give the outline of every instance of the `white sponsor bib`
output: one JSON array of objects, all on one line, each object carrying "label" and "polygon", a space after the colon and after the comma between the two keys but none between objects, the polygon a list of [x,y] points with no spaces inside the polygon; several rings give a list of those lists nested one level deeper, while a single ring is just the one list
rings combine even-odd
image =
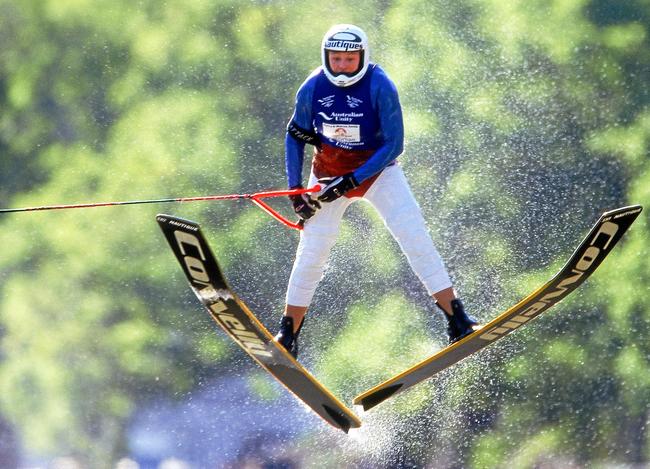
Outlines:
[{"label": "white sponsor bib", "polygon": [[344,124],[335,124],[323,123],[323,128],[322,130],[324,137],[341,142],[350,143],[358,143],[361,141],[360,130],[360,125]]}]

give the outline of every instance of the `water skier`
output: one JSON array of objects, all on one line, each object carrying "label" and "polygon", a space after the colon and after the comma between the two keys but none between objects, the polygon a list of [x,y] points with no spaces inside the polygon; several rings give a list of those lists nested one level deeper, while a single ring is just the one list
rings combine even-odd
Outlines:
[{"label": "water skier", "polygon": [[285,147],[286,170],[290,189],[301,187],[305,144],[311,144],[315,147],[309,184],[320,183],[324,188],[315,199],[306,194],[291,197],[295,212],[305,221],[287,290],[285,310],[276,340],[296,357],[298,352],[297,341],[305,316],[323,272],[331,249],[335,242],[345,209],[354,201],[365,200],[376,209],[408,259],[409,264],[447,319],[449,342],[454,342],[476,330],[479,326],[476,320],[466,314],[462,302],[457,298],[444,264],[429,235],[420,209],[396,160],[403,150],[404,131],[401,107],[395,85],[380,66],[370,61],[367,36],[361,28],[346,23],[331,27],[324,36],[321,49],[322,65],[312,72],[297,92],[295,109],[287,128]]}]

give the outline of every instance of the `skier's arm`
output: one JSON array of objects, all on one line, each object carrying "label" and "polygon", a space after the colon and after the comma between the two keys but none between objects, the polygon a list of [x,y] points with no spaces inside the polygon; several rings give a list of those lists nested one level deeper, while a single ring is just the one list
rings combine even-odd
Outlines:
[{"label": "skier's arm", "polygon": [[285,164],[288,183],[288,187],[292,189],[302,185],[302,170],[304,159],[304,152],[305,142],[302,142],[295,139],[287,132],[285,139]]},{"label": "skier's arm", "polygon": [[297,93],[296,98],[295,110],[287,127],[287,132],[285,138],[285,167],[288,180],[288,185],[291,189],[302,185],[302,172],[304,160],[304,149],[306,143],[315,144],[315,140],[316,136],[313,130],[312,117],[312,105],[313,87],[308,80],[300,88]]},{"label": "skier's arm", "polygon": [[354,178],[360,183],[382,170],[399,156],[403,152],[404,130],[402,112],[396,87],[392,81],[380,70],[376,70],[372,80],[371,87],[371,94],[379,116],[380,126],[384,141],[383,145],[375,152],[371,158],[353,173]]}]

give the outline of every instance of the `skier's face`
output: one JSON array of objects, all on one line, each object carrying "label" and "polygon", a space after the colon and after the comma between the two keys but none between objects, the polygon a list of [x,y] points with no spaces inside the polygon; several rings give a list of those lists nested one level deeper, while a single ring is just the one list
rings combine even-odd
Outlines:
[{"label": "skier's face", "polygon": [[335,51],[329,51],[328,55],[329,67],[334,74],[344,73],[349,74],[356,72],[359,67],[361,53],[358,51],[351,52]]}]

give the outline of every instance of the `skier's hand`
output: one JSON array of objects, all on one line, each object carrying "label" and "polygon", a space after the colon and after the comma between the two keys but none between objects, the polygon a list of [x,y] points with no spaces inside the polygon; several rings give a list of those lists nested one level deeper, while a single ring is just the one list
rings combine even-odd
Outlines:
[{"label": "skier's hand", "polygon": [[319,179],[318,182],[325,186],[318,198],[319,201],[326,202],[331,202],[342,196],[350,190],[355,188],[359,185],[351,172],[340,177],[326,178]]},{"label": "skier's hand", "polygon": [[316,210],[321,208],[320,203],[316,200],[312,199],[308,194],[300,194],[298,195],[293,195],[289,196],[293,206],[295,212],[302,220],[306,220],[312,217],[316,212]]}]

